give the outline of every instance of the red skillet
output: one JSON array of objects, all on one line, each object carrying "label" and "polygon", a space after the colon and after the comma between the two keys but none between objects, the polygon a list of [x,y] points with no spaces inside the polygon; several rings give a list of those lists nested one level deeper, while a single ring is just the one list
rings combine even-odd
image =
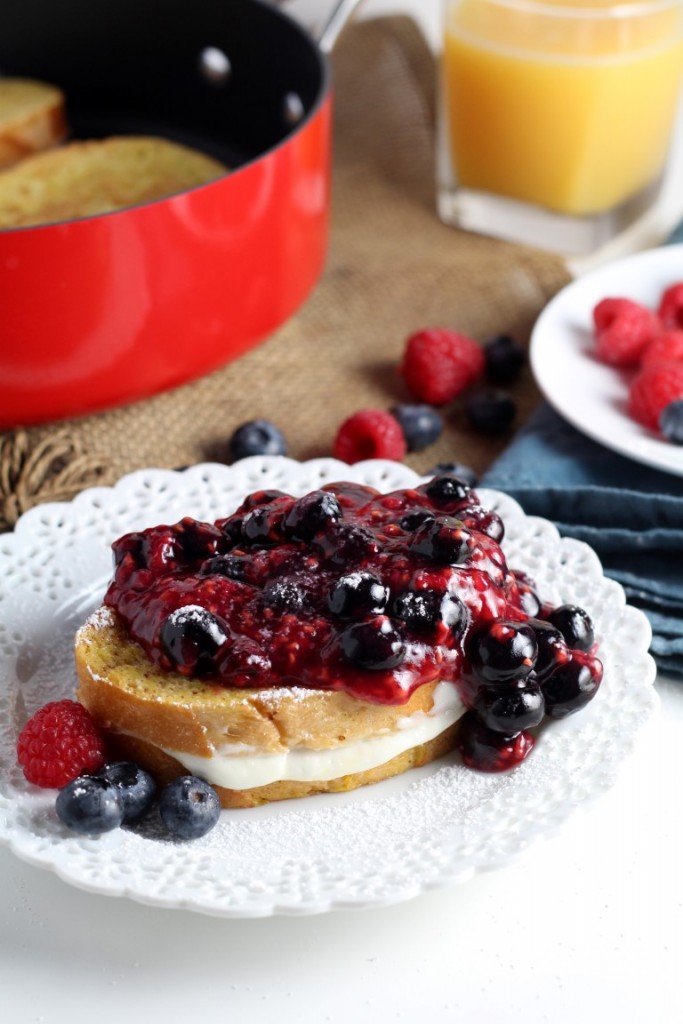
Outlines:
[{"label": "red skillet", "polygon": [[[36,77],[59,84],[65,91],[73,137],[90,138],[116,134],[156,134],[203,149],[234,169],[225,178],[166,199],[117,212],[54,225],[0,231],[0,428],[91,412],[134,400],[182,383],[230,361],[267,336],[299,307],[321,274],[327,244],[330,156],[330,87],[328,62],[321,50],[295,21],[260,0],[48,0],[22,0],[21,4],[0,4],[0,68],[5,75]],[[335,7],[336,19],[345,17],[358,0],[346,0]]]}]

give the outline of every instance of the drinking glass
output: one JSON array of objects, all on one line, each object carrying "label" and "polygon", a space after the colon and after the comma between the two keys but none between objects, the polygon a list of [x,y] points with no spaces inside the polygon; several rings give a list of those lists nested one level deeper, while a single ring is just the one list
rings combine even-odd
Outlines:
[{"label": "drinking glass", "polygon": [[448,0],[444,0],[444,35],[438,165],[438,209],[443,220],[464,228],[573,255],[590,253],[638,219],[656,200],[674,133],[683,69],[683,0]]}]

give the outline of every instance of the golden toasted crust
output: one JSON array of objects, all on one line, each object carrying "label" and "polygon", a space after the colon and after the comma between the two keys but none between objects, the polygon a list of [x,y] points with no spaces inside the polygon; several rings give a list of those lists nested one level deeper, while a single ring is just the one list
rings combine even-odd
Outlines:
[{"label": "golden toasted crust", "polygon": [[[415,690],[406,704],[398,706],[374,704],[355,699],[344,692],[291,688],[259,689],[233,689],[163,671],[152,664],[140,646],[131,641],[122,622],[110,608],[100,608],[77,633],[75,651],[79,686],[77,695],[109,739],[117,755],[136,760],[163,781],[187,772],[165,749],[200,757],[208,757],[227,743],[242,744],[261,753],[280,753],[295,749],[327,749],[383,732],[395,730],[403,717],[431,709],[437,683],[427,683]],[[224,806],[242,807],[319,792],[347,790],[386,778],[438,757],[453,747],[455,731],[452,727],[433,740],[403,753],[377,768],[324,782],[301,782],[285,781],[240,791],[217,788]]]},{"label": "golden toasted crust", "polygon": [[0,173],[0,229],[50,223],[114,211],[133,205],[159,199],[218,178],[227,172],[223,165],[204,154],[161,138],[126,136],[93,141],[73,142],[57,149],[30,157],[9,170]]},{"label": "golden toasted crust", "polygon": [[33,154],[50,148],[62,142],[66,136],[65,104],[63,92],[53,85],[29,79],[7,78],[0,77],[0,168],[6,168]]}]

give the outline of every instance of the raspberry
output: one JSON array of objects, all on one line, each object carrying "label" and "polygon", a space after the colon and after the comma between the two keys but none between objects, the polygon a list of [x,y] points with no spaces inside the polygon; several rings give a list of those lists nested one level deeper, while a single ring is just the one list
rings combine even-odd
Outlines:
[{"label": "raspberry", "polygon": [[671,286],[664,291],[661,298],[658,313],[663,326],[668,329],[683,329],[683,282],[679,282]]},{"label": "raspberry", "polygon": [[641,358],[642,367],[658,362],[683,361],[683,329],[679,330],[667,330],[647,345]]},{"label": "raspberry", "polygon": [[406,455],[407,447],[402,428],[397,420],[387,411],[376,409],[365,409],[357,412],[342,423],[337,433],[333,446],[334,457],[349,464],[372,458],[381,458],[401,461]]},{"label": "raspberry", "polygon": [[660,322],[653,312],[640,304],[626,298],[605,298],[593,309],[593,318],[596,330],[596,352],[599,359],[611,365],[622,367],[636,366],[645,347],[656,338],[661,329]]},{"label": "raspberry", "polygon": [[629,411],[632,417],[645,426],[653,430],[658,430],[660,416],[664,408],[674,401],[683,397],[683,363],[661,362],[644,367],[632,381],[629,398]]},{"label": "raspberry", "polygon": [[422,401],[434,405],[442,405],[459,395],[483,375],[485,364],[484,350],[472,338],[451,330],[437,328],[419,331],[408,338],[400,371],[404,377],[411,392]]},{"label": "raspberry", "polygon": [[40,709],[25,725],[18,738],[17,749],[18,760],[28,781],[38,786],[49,788],[61,788],[81,775],[99,771],[105,763],[105,749],[104,742],[89,713],[83,706],[73,700],[63,700],[49,703]]}]

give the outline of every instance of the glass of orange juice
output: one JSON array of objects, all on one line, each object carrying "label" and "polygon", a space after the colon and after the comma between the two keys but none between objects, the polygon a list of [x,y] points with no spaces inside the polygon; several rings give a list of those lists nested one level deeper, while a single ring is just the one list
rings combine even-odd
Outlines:
[{"label": "glass of orange juice", "polygon": [[683,0],[444,0],[445,11],[438,196],[440,217],[463,228],[574,255],[588,254],[633,223],[654,202],[665,168],[676,120],[683,69]]}]

